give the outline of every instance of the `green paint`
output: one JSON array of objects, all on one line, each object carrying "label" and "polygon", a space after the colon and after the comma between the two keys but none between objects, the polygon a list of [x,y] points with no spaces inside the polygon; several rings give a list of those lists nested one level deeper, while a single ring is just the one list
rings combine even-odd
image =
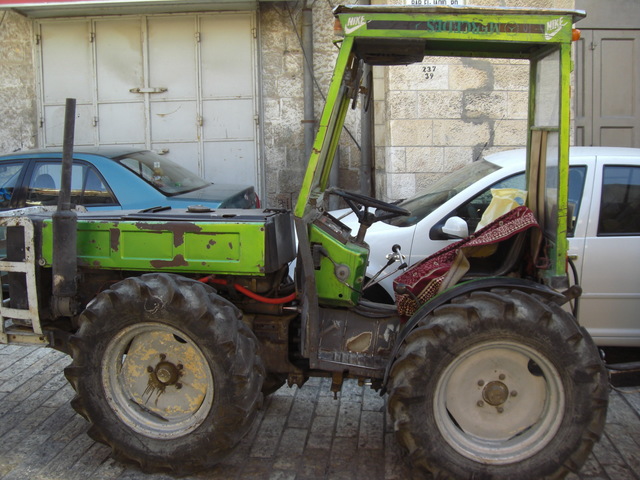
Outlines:
[{"label": "green paint", "polygon": [[[425,56],[445,56],[528,59],[532,70],[528,130],[541,129],[557,132],[557,147],[548,153],[549,158],[557,158],[557,165],[548,166],[547,179],[556,167],[558,183],[546,186],[545,210],[557,216],[545,230],[550,265],[539,274],[548,284],[565,275],[565,262],[568,245],[566,238],[566,226],[570,105],[571,44],[573,23],[585,16],[583,12],[551,9],[493,8],[474,7],[340,6],[334,12],[342,28],[339,53],[326,102],[304,180],[294,211],[295,215],[310,224],[325,206],[324,191],[328,188],[329,176],[348,107],[361,86],[352,79],[359,79],[359,61],[364,58],[368,63],[383,65],[393,63],[404,65],[419,62]],[[551,125],[538,121],[539,109],[545,102],[535,96],[550,92],[556,93],[558,117]],[[539,85],[535,73],[543,61],[558,78],[543,86]],[[538,196],[529,197],[530,206],[538,202],[545,193],[545,186],[541,184]],[[318,291],[325,288],[321,283],[330,280],[316,273]],[[335,295],[328,291],[320,296],[326,300]],[[546,157],[541,159],[541,169],[547,169]],[[320,240],[323,246],[329,248],[330,241]],[[528,148],[530,153],[532,136],[530,132]],[[310,237],[316,235],[310,225]],[[540,218],[545,212],[536,212]]]},{"label": "green paint", "polygon": [[[130,222],[126,221],[110,222],[78,219],[78,260],[81,267],[145,271],[154,271],[257,275],[264,275],[266,270],[265,259],[267,237],[264,222],[235,223],[149,222]],[[51,221],[45,221],[43,232],[43,256],[47,265],[51,264],[52,254]]]}]

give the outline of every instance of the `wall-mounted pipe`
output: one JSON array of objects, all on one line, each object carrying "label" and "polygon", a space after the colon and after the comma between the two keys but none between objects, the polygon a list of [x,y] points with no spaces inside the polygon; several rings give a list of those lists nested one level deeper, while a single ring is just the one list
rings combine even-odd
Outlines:
[{"label": "wall-mounted pipe", "polygon": [[375,149],[374,144],[373,125],[374,127],[373,116],[374,107],[373,96],[373,77],[372,66],[365,64],[363,68],[363,85],[366,90],[364,93],[365,98],[361,103],[361,156],[360,173],[360,193],[370,196],[375,196],[375,192],[372,185],[373,170]]},{"label": "wall-mounted pipe", "polygon": [[303,64],[304,116],[303,124],[304,128],[304,151],[305,159],[309,158],[312,150],[315,134],[314,90],[313,71],[313,50],[314,46],[313,37],[313,13],[311,8],[305,5],[302,11],[302,36],[303,58]]},{"label": "wall-mounted pipe", "polygon": [[[363,70],[363,85],[366,90],[363,101],[361,103],[361,150],[360,179],[360,193],[370,196],[375,196],[375,189],[373,185],[373,175],[375,148],[374,143],[374,111],[373,70],[372,66],[365,64]],[[371,0],[361,0],[360,5],[369,5]]]}]

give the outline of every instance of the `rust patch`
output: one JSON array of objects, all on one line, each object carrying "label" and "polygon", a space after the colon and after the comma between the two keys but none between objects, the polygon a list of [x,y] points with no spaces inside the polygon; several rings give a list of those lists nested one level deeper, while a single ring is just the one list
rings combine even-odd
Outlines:
[{"label": "rust patch", "polygon": [[371,332],[364,332],[359,334],[354,337],[347,339],[346,344],[347,349],[352,352],[361,353],[366,351],[370,348],[373,336]]},{"label": "rust patch", "polygon": [[184,258],[183,254],[179,254],[171,260],[152,260],[150,263],[153,268],[162,269],[162,268],[175,267],[188,266],[189,264]]},{"label": "rust patch", "polygon": [[121,233],[119,229],[117,228],[112,228],[108,231],[110,231],[110,247],[112,251],[117,252],[119,249],[120,237]]},{"label": "rust patch", "polygon": [[198,233],[202,231],[202,227],[194,223],[182,222],[171,222],[155,223],[139,222],[135,224],[136,228],[143,230],[147,230],[161,232],[173,232],[173,239],[174,247],[178,247],[184,243],[184,235],[187,233]]},{"label": "rust patch", "polygon": [[213,246],[217,244],[218,243],[214,240],[209,240],[208,244],[206,246],[207,249],[209,249]]}]

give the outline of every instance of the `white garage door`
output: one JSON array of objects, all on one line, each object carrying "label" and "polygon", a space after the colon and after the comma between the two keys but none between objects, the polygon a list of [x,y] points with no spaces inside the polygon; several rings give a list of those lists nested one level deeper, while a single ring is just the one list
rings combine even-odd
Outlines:
[{"label": "white garage door", "polygon": [[39,38],[42,134],[40,140],[41,146],[62,145],[65,98],[77,98],[76,145],[128,145],[155,150],[213,181],[259,185],[260,167],[257,158],[256,45],[253,12],[188,15],[87,18],[38,22]]}]

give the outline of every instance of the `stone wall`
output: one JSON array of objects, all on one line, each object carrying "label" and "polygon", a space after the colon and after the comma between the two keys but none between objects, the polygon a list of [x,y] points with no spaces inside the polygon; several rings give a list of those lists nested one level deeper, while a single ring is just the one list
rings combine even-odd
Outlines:
[{"label": "stone wall", "polygon": [[378,192],[391,199],[407,197],[426,186],[441,176],[477,159],[483,154],[498,150],[523,146],[526,142],[526,130],[528,82],[528,64],[524,61],[483,59],[456,59],[430,57],[420,64],[386,69],[386,98],[377,102],[383,112],[379,117],[382,122],[377,130],[376,141],[386,141],[385,149],[379,150],[384,156],[387,185],[378,183]]},{"label": "stone wall", "polygon": [[0,153],[35,147],[36,143],[37,128],[36,124],[37,118],[36,110],[35,83],[36,75],[34,70],[31,21],[11,11],[1,10],[0,16]]},{"label": "stone wall", "polygon": [[[284,2],[266,2],[261,4],[259,14],[263,105],[264,159],[268,205],[280,207],[291,207],[295,203],[307,164],[308,159],[304,152],[304,129],[303,58],[301,45],[302,25],[302,3]],[[333,32],[334,18],[327,2],[315,2],[312,7],[313,13],[314,46],[313,67],[315,80],[314,95],[315,122],[320,119],[338,51],[333,42]],[[339,151],[339,171],[340,185],[355,190],[359,188],[358,174],[360,165],[359,138],[359,109],[348,114],[347,126],[354,139],[344,132]]]},{"label": "stone wall", "polygon": [[[426,57],[422,63],[404,67],[376,68],[376,81],[376,195],[381,199],[392,200],[409,197],[444,175],[487,154],[498,151],[526,146],[526,124],[528,101],[529,66],[527,61],[490,59]],[[572,9],[574,5],[573,0],[539,0],[505,1],[475,0],[466,3],[483,6],[493,6]]]},{"label": "stone wall", "polygon": [[[412,195],[444,175],[488,153],[525,146],[526,140],[526,120],[528,100],[528,62],[513,60],[431,58],[419,64],[404,67],[374,68],[375,154],[375,196],[387,200],[394,200]],[[265,147],[264,155],[268,203],[274,206],[290,206],[295,201],[307,161],[303,151],[303,62],[299,36],[301,32],[301,3],[261,3],[260,15]],[[319,119],[337,51],[332,42],[333,17],[327,2],[313,2],[314,24],[314,71],[319,87],[315,91],[315,119]],[[339,162],[339,186],[359,191],[360,150],[359,114],[350,111],[348,119],[349,134],[343,133]],[[473,5],[574,9],[574,0],[473,0]],[[405,3],[375,0],[371,3]]]},{"label": "stone wall", "polygon": [[[448,172],[474,160],[483,153],[523,146],[525,142],[524,125],[527,105],[528,69],[527,62],[468,59],[427,58],[421,65],[374,69],[375,149],[375,196],[390,200],[409,196]],[[296,199],[308,160],[304,152],[304,127],[303,60],[301,44],[302,2],[266,2],[259,5],[260,54],[263,145],[260,158],[264,165],[266,191],[263,195],[266,204],[275,207],[291,207]],[[36,146],[37,130],[36,94],[31,21],[13,12],[2,10],[0,17],[0,153]],[[312,2],[314,27],[315,120],[320,118],[338,49],[333,44],[333,18],[329,2]],[[359,191],[360,152],[359,110],[349,112],[347,126],[339,150],[339,186]],[[473,0],[474,4],[489,6],[521,6],[551,8],[574,8],[574,0]]]}]

